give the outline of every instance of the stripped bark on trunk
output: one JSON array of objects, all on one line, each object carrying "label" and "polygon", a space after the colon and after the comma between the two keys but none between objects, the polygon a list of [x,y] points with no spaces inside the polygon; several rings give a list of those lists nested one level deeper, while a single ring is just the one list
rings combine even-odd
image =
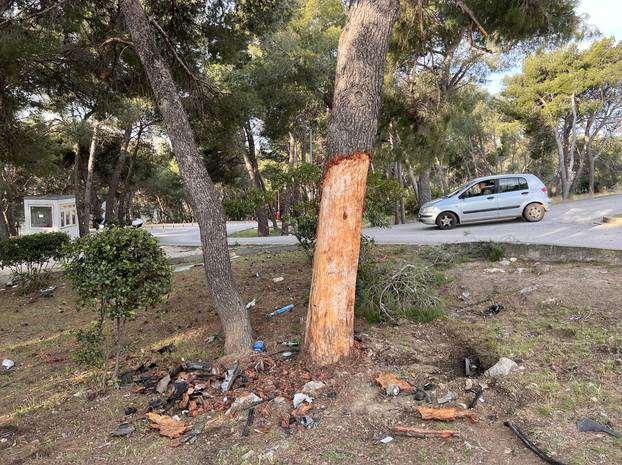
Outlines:
[{"label": "stripped bark on trunk", "polygon": [[[87,165],[87,174],[84,195],[84,211],[86,216],[85,221],[88,227],[90,227],[90,217],[92,208],[91,203],[92,197],[94,165],[96,155],[98,131],[100,124],[98,120],[94,121]],[[86,233],[88,234],[88,229]]]},{"label": "stripped bark on trunk", "polygon": [[320,205],[305,340],[305,353],[311,362],[320,365],[332,364],[349,355],[353,344],[354,300],[360,241],[361,223],[367,175],[374,139],[376,135],[384,69],[391,31],[399,10],[399,0],[351,0],[347,21],[342,31],[339,42],[333,104],[329,117],[326,141],[326,160],[320,195]]},{"label": "stripped bark on trunk", "polygon": [[120,0],[121,11],[130,34],[136,51],[145,70],[166,127],[180,170],[181,176],[199,226],[209,293],[219,315],[225,335],[225,354],[243,353],[251,350],[252,336],[249,314],[237,290],[234,285],[228,248],[224,212],[217,192],[204,164],[196,144],[189,120],[167,64],[164,60],[156,43],[146,15],[138,0]]}]

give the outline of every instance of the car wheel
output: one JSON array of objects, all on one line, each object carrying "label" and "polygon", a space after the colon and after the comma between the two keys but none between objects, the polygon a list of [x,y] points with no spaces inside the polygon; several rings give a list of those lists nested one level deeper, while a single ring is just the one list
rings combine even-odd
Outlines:
[{"label": "car wheel", "polygon": [[458,220],[455,214],[448,212],[442,212],[437,218],[436,223],[439,228],[443,230],[453,229],[457,224]]},{"label": "car wheel", "polygon": [[523,216],[527,222],[537,222],[541,221],[544,217],[545,213],[545,209],[541,204],[535,203],[531,203],[524,209]]}]

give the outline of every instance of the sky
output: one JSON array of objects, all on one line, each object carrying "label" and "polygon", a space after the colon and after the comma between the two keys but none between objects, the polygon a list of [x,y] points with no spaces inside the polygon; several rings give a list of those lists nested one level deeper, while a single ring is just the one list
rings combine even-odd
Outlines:
[{"label": "sky", "polygon": [[[578,10],[579,15],[587,15],[586,21],[590,26],[594,26],[599,30],[603,37],[612,36],[617,40],[622,40],[622,20],[620,20],[620,10],[622,6],[621,0],[581,0]],[[520,72],[520,67],[512,70],[499,73],[493,73],[490,78],[486,87],[492,93],[497,93],[502,89],[504,77]]]}]

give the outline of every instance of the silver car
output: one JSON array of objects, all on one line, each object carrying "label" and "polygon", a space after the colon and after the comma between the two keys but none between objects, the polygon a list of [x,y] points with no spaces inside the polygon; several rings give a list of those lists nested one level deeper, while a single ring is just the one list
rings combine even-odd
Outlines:
[{"label": "silver car", "polygon": [[518,218],[522,217],[529,222],[541,221],[551,206],[547,188],[538,177],[532,174],[506,174],[477,178],[467,183],[445,197],[424,204],[419,211],[418,220],[428,225],[436,225],[441,229],[451,229],[460,224]]}]

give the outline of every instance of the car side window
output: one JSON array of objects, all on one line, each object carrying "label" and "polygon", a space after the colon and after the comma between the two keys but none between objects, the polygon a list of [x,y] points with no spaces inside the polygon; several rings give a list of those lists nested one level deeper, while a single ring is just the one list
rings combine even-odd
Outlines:
[{"label": "car side window", "polygon": [[477,183],[472,186],[464,192],[461,196],[461,198],[467,198],[480,196],[487,195],[491,195],[496,193],[496,180],[492,179],[493,180],[485,180]]},{"label": "car side window", "polygon": [[503,193],[505,192],[520,191],[528,189],[528,184],[525,178],[521,177],[512,177],[510,178],[503,178],[499,180],[499,192]]}]

